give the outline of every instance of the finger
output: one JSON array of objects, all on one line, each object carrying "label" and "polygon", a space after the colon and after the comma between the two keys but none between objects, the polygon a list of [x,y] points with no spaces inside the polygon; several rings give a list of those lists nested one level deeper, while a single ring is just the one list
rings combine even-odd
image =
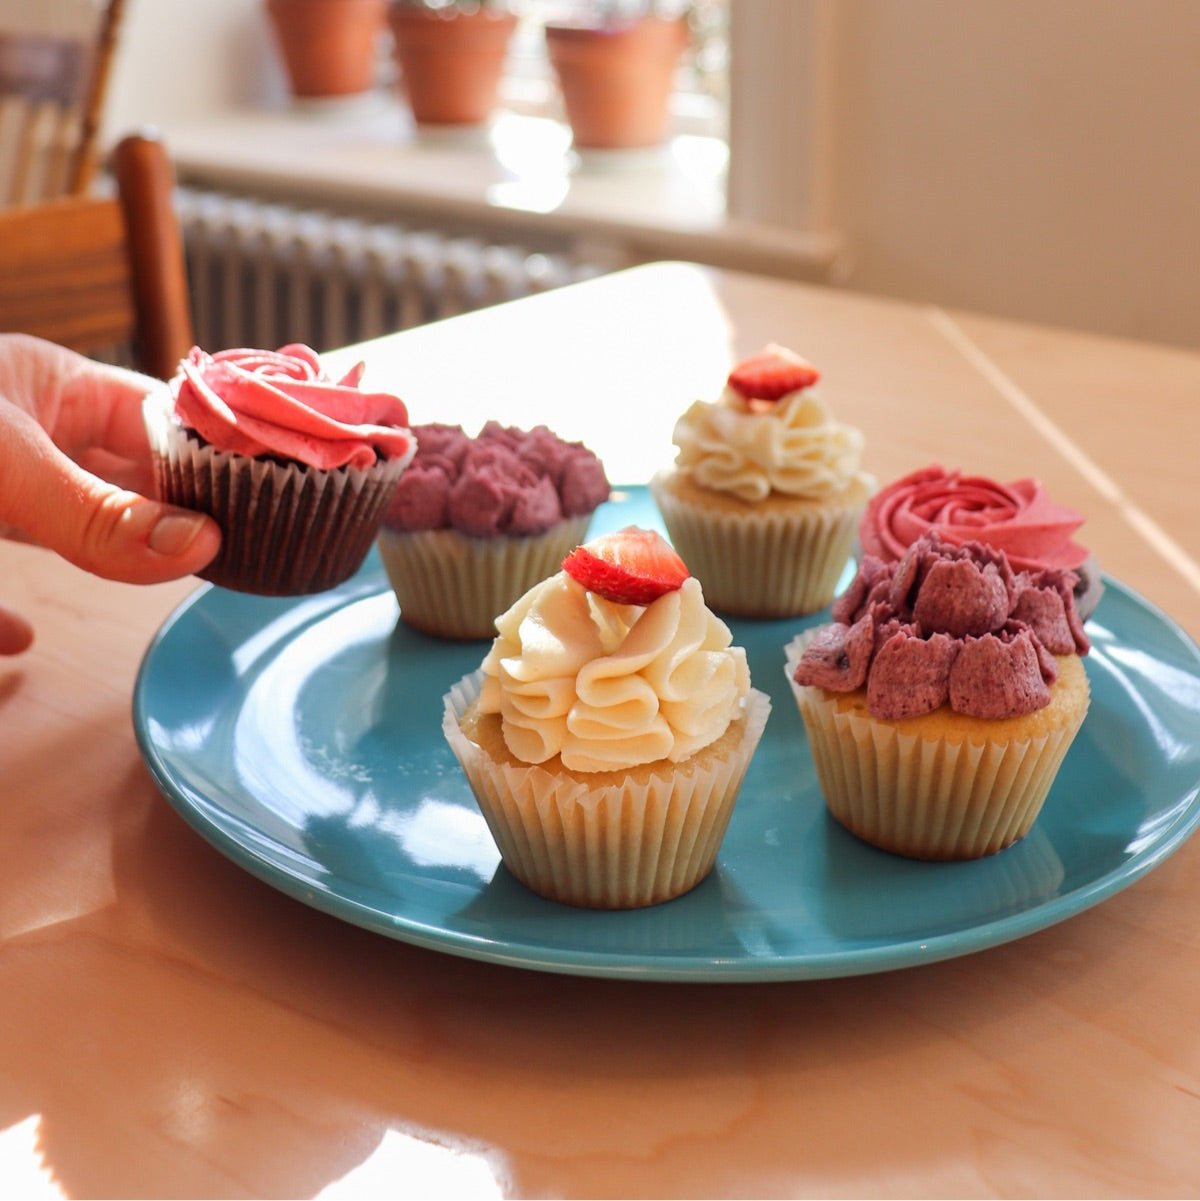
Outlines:
[{"label": "finger", "polygon": [[73,456],[90,446],[105,446],[122,457],[143,457],[147,452],[145,432],[141,420],[142,398],[160,382],[122,367],[97,362],[57,344],[23,334],[0,334],[0,395],[29,413],[49,432],[52,440]]},{"label": "finger", "polygon": [[149,442],[143,415],[143,402],[147,394],[146,381],[141,376],[119,377],[92,377],[80,388],[71,390],[69,397],[72,407],[76,407],[76,397],[82,394],[82,408],[105,419],[95,427],[91,444],[106,449],[119,456],[127,458],[147,458],[149,454]]},{"label": "finger", "polygon": [[32,626],[18,613],[0,606],[0,655],[15,655],[27,650],[33,641],[34,633]]},{"label": "finger", "polygon": [[102,448],[121,458],[147,460],[149,455],[148,439],[142,414],[143,400],[156,381],[129,371],[84,359],[64,384],[61,402],[53,435],[55,442],[75,458],[86,448]]},{"label": "finger", "polygon": [[85,452],[75,459],[83,469],[118,487],[153,497],[157,491],[153,467],[149,461],[134,461],[116,456],[107,451],[97,449]]},{"label": "finger", "polygon": [[0,518],[84,569],[104,577],[136,583],[158,582],[191,574],[203,568],[219,550],[220,532],[211,517],[162,504],[108,483],[83,470],[55,446],[31,417],[10,408],[5,440],[0,444]]}]

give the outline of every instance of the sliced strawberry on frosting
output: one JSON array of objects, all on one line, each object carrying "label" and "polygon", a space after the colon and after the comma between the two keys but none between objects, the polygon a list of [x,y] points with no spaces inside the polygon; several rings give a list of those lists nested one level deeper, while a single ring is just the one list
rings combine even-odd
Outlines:
[{"label": "sliced strawberry on frosting", "polygon": [[739,362],[728,376],[727,385],[745,400],[776,401],[788,394],[814,384],[820,377],[820,373],[813,365],[790,350],[773,343],[765,347],[762,351]]},{"label": "sliced strawberry on frosting", "polygon": [[618,532],[603,535],[572,551],[562,563],[563,570],[587,589],[615,603],[646,605],[669,592],[679,589],[690,574],[684,562],[669,544],[656,532],[629,525]]}]

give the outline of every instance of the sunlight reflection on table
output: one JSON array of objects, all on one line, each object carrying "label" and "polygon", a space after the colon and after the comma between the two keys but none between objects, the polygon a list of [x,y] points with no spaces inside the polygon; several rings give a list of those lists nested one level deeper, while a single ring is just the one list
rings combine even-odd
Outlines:
[{"label": "sunlight reflection on table", "polygon": [[[561,304],[561,290],[407,331],[397,340],[382,339],[326,356],[332,372],[366,359],[363,387],[393,389],[407,404],[413,424],[452,419],[471,433],[501,413],[505,424],[528,428],[544,422],[565,439],[582,441],[599,455],[613,483],[641,483],[674,457],[671,435],[677,417],[696,399],[715,399],[721,392],[734,355],[734,326],[704,269],[683,263],[658,267],[654,289],[633,290],[617,276],[600,277],[585,285],[600,302],[582,352],[573,308]],[[491,355],[471,353],[472,345],[485,346],[472,332],[483,317],[490,342],[503,342],[525,366],[525,370],[496,372]],[[612,289],[611,325],[605,315],[603,296]],[[559,397],[551,411],[546,404],[547,386]],[[581,402],[581,395],[605,397],[602,405]],[[629,363],[640,364],[635,379],[630,376]]]},{"label": "sunlight reflection on table", "polygon": [[384,1135],[374,1153],[357,1167],[319,1193],[317,1197],[330,1201],[346,1198],[357,1199],[403,1195],[432,1199],[453,1198],[489,1198],[505,1196],[503,1185],[504,1173],[496,1155],[465,1147],[456,1147],[390,1129]]},{"label": "sunlight reflection on table", "polygon": [[0,1180],[4,1180],[4,1196],[37,1201],[44,1198],[62,1199],[67,1196],[56,1183],[52,1173],[44,1163],[40,1152],[41,1114],[34,1114],[0,1132]]}]

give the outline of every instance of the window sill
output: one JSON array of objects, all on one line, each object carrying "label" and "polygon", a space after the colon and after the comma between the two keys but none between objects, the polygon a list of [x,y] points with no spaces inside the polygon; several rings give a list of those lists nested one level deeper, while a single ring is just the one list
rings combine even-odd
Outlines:
[{"label": "window sill", "polygon": [[725,213],[726,145],[717,138],[679,135],[655,150],[576,153],[569,148],[569,131],[558,121],[503,111],[487,129],[434,131],[414,127],[403,104],[382,92],[353,100],[293,106],[287,110],[231,112],[202,122],[169,128],[165,134],[181,183],[251,193],[269,198],[337,207],[365,215],[454,227],[484,227],[500,236],[532,238],[587,250],[597,262],[614,267],[657,258],[685,258],[718,266],[806,280],[827,280],[837,251],[837,237],[825,232],[803,232],[732,222]]}]

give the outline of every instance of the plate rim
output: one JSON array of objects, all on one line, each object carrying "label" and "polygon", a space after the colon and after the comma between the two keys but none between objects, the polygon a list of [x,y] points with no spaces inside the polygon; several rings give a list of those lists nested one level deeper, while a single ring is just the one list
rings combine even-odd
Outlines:
[{"label": "plate rim", "polygon": [[[662,953],[624,953],[590,950],[550,951],[518,938],[501,942],[376,908],[358,899],[335,893],[299,876],[234,837],[206,814],[172,775],[150,735],[144,701],[154,657],[175,626],[212,592],[214,585],[204,584],[181,601],[162,622],[145,650],[136,675],[132,699],[133,728],[142,759],[167,803],[209,844],[255,878],[298,901],[339,920],[424,949],[507,967],[557,974],[648,982],[705,983],[763,983],[847,977],[916,967],[974,954],[1024,938],[1072,918],[1131,886],[1175,853],[1200,825],[1200,779],[1179,797],[1180,812],[1162,835],[1117,866],[1069,892],[1000,918],[923,939],[908,939],[883,946],[841,948],[816,955],[738,958]],[[1192,654],[1200,678],[1200,644],[1172,618],[1131,587],[1105,574],[1103,583],[1154,620]],[[390,588],[373,553],[366,566],[374,577],[369,588],[362,572],[328,593],[333,608],[346,604],[345,590],[357,588],[357,600],[383,594]]]}]

